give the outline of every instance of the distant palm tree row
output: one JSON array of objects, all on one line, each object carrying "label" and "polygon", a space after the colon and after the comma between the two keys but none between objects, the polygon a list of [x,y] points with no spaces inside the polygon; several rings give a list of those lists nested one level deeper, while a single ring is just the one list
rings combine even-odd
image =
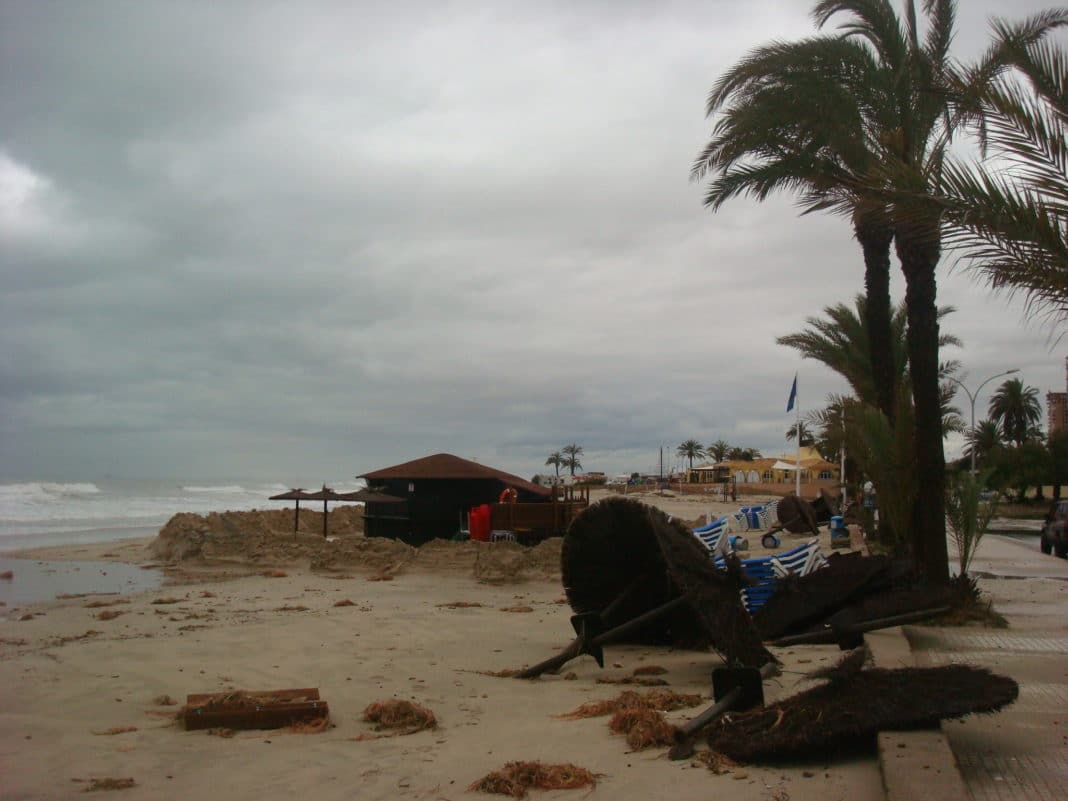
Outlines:
[{"label": "distant palm tree row", "polygon": [[570,476],[574,476],[576,470],[583,467],[579,458],[583,453],[583,448],[576,443],[570,443],[562,448],[560,451],[554,451],[546,460],[545,465],[553,467],[555,471],[555,476],[558,481],[561,467],[569,470]]},{"label": "distant palm tree row", "polygon": [[988,406],[988,419],[977,423],[975,430],[968,433],[966,455],[970,457],[973,451],[979,460],[999,447],[1010,443],[1017,446],[1043,440],[1043,432],[1040,427],[1042,412],[1037,388],[1024,386],[1022,379],[1009,379],[1002,383],[991,397]]},{"label": "distant palm tree row", "polygon": [[[923,0],[921,16],[914,0],[902,0],[904,15],[898,15],[891,0],[818,0],[811,13],[818,29],[834,18],[844,18],[838,34],[770,44],[753,50],[718,80],[708,96],[707,115],[717,117],[710,141],[693,163],[691,179],[710,179],[705,201],[712,210],[744,193],[762,200],[780,188],[795,192],[804,211],[828,210],[848,217],[863,255],[865,299],[858,311],[866,329],[866,388],[852,387],[874,415],[860,409],[856,418],[868,421],[865,446],[874,464],[892,451],[903,460],[907,444],[909,481],[901,484],[910,516],[897,515],[899,526],[909,530],[903,545],[921,579],[938,583],[948,578],[945,520],[946,365],[939,362],[940,336],[935,274],[945,244],[972,249],[978,269],[997,287],[1019,287],[1034,304],[1051,304],[1058,313],[1068,307],[1068,264],[1064,220],[1068,196],[1064,57],[1043,39],[1051,30],[1068,24],[1068,10],[1045,11],[1017,24],[997,23],[993,45],[975,64],[962,67],[949,53],[955,30],[956,0]],[[984,141],[1024,166],[1014,178],[998,182],[952,162],[948,146],[965,129],[978,130]],[[889,287],[891,245],[905,277],[904,338],[909,380],[900,381]],[[1032,83],[1030,95],[1006,77],[1010,69]]]},{"label": "distant palm tree row", "polygon": [[722,438],[704,447],[698,440],[690,439],[680,444],[676,450],[676,455],[688,459],[688,467],[692,470],[694,459],[699,459],[707,456],[718,462],[728,460],[751,461],[761,457],[760,451],[754,448],[746,448],[738,446],[732,446]]}]

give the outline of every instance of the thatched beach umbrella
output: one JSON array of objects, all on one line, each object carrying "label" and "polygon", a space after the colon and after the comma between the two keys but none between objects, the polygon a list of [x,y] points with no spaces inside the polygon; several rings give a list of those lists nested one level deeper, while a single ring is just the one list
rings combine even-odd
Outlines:
[{"label": "thatched beach umbrella", "polygon": [[311,495],[301,488],[293,488],[287,492],[271,496],[268,500],[295,500],[294,532],[298,531],[299,517],[299,505],[300,501],[310,499]]},{"label": "thatched beach umbrella", "polygon": [[299,500],[323,500],[323,538],[327,537],[328,502],[396,503],[400,503],[404,500],[393,496],[362,489],[354,492],[344,493],[338,493],[324,485],[320,491],[312,492],[307,492],[301,489],[295,489],[270,497],[270,500],[294,500],[296,505],[295,513],[294,532],[296,532],[299,519]]},{"label": "thatched beach umbrella", "polygon": [[965,665],[952,665],[928,668],[862,669],[867,649],[857,649],[833,669],[814,673],[813,677],[826,679],[826,683],[766,707],[733,714],[716,722],[709,734],[711,750],[743,762],[772,762],[815,754],[822,760],[833,758],[835,751],[853,751],[861,744],[873,742],[877,731],[931,727],[942,720],[963,717],[970,714],[993,712],[1016,701],[1019,688],[1013,679],[992,673],[983,668]]},{"label": "thatched beach umbrella", "polygon": [[[738,582],[714,567],[710,555],[688,528],[655,508],[627,498],[609,498],[590,506],[571,523],[562,547],[561,568],[565,592],[579,622],[593,617],[602,634],[592,639],[595,646],[609,642],[649,642],[701,649],[711,647],[720,652],[730,665],[757,668],[776,660],[764,647],[741,601]],[[581,630],[579,639],[560,656],[517,674],[529,678],[552,668],[583,652],[578,644],[583,638]]]}]

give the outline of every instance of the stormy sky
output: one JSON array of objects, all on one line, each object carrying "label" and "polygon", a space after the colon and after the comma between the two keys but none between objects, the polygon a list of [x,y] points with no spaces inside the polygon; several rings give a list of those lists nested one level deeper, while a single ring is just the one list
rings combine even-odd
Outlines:
[{"label": "stormy sky", "polygon": [[[709,136],[704,97],[719,74],[757,44],[811,35],[810,0],[702,0],[698,2],[55,2],[0,1],[0,480],[88,480],[101,476],[220,477],[333,480],[444,450],[529,477],[568,441],[584,446],[583,466],[612,473],[648,469],[685,439],[728,440],[775,456],[787,451],[785,398],[797,370],[803,411],[845,387],[828,369],[774,343],[827,305],[850,300],[862,287],[862,261],[846,219],[824,215],[798,216],[792,197],[733,201],[715,215],[701,207],[703,188],[688,181],[690,163]],[[993,295],[946,259],[939,275],[939,301],[957,306],[943,328],[962,339],[966,385],[1012,367],[1041,392],[1065,390],[1064,350],[1043,320],[1028,320],[1022,301]],[[967,60],[980,54],[999,0],[962,2],[955,54]],[[1011,5],[1014,17],[1051,5],[1024,0]],[[894,295],[904,295],[895,260]]]}]

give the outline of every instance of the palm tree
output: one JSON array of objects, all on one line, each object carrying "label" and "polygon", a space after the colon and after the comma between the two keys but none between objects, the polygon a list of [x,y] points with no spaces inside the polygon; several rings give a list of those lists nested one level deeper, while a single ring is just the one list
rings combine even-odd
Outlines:
[{"label": "palm tree", "polygon": [[705,449],[703,445],[695,440],[689,439],[679,445],[676,451],[677,455],[687,458],[688,462],[688,468],[692,471],[694,458],[699,458],[705,455]]},{"label": "palm tree", "polygon": [[786,440],[791,441],[798,440],[799,446],[806,447],[811,446],[815,441],[813,433],[803,419],[791,425],[785,433]]},{"label": "palm tree", "polygon": [[[857,295],[852,308],[842,303],[824,308],[824,317],[806,318],[806,330],[778,338],[777,343],[795,348],[803,357],[820,361],[843,377],[854,391],[856,402],[881,412],[876,403],[873,375],[868,357],[865,307],[866,297]],[[910,407],[910,386],[907,355],[907,312],[904,305],[898,305],[891,316],[891,361],[897,407],[892,426],[889,418],[885,418],[885,431],[879,428],[867,412],[857,412],[856,418],[868,427],[871,441],[866,440],[864,449],[857,454],[859,462],[868,453],[873,460],[880,453],[887,454],[890,442],[897,448],[905,431],[914,432],[914,415]],[[898,511],[913,508],[913,488],[890,470],[865,464],[880,497],[889,502],[894,493],[904,493],[904,497],[892,500]],[[960,366],[953,360],[940,364],[940,398],[943,432],[958,430],[964,426],[958,411],[951,405],[956,388],[949,378]],[[879,538],[881,542],[903,546],[902,540],[892,528],[900,519],[900,514],[879,515]],[[850,406],[848,398],[832,398],[837,402],[833,417],[817,421],[825,430],[841,428],[841,408]],[[953,335],[940,334],[940,346],[960,346],[961,342]],[[953,312],[953,306],[939,309],[940,319]],[[833,451],[841,446],[843,432],[835,438]],[[872,442],[876,440],[885,443],[877,448]],[[901,463],[912,468],[911,460]]]},{"label": "palm tree", "polygon": [[576,469],[583,467],[578,457],[583,454],[583,448],[575,443],[567,444],[562,450],[563,458],[563,465],[568,468],[571,476],[573,477]]},{"label": "palm tree", "polygon": [[564,458],[559,451],[554,451],[548,458],[545,463],[545,465],[554,467],[555,471],[555,478],[557,483],[559,483],[560,468],[564,465]]},{"label": "palm tree", "polygon": [[732,197],[747,193],[762,201],[779,188],[796,191],[804,213],[825,209],[849,215],[864,257],[868,362],[872,365],[878,406],[891,421],[894,415],[894,386],[890,356],[890,247],[893,236],[885,199],[858,183],[855,176],[871,174],[882,159],[876,144],[896,128],[886,74],[873,54],[857,41],[824,35],[792,43],[776,43],[753,50],[718,80],[707,98],[707,116],[720,114],[711,139],[692,165],[691,180],[712,177],[704,203],[714,211]]},{"label": "palm tree", "polygon": [[725,460],[731,448],[728,442],[721,438],[710,444],[706,449],[706,453],[717,462],[721,462]]},{"label": "palm tree", "polygon": [[988,413],[991,419],[1000,425],[1006,439],[1019,446],[1036,438],[1036,433],[1041,434],[1038,428],[1041,418],[1041,408],[1038,398],[1038,390],[1034,387],[1025,387],[1021,379],[1015,378],[1004,381],[991,397],[988,406]]},{"label": "palm tree", "polygon": [[752,448],[744,448],[736,446],[731,448],[727,454],[728,459],[734,461],[752,461],[758,458],[762,458],[759,450]]},{"label": "palm tree", "polygon": [[[940,380],[938,314],[935,272],[942,252],[942,206],[938,199],[948,146],[955,131],[978,108],[968,102],[969,96],[995,77],[1004,64],[1003,55],[995,48],[975,69],[959,71],[948,55],[955,24],[955,0],[923,0],[927,30],[921,42],[915,0],[904,0],[904,20],[898,17],[889,0],[821,0],[813,12],[819,27],[835,16],[846,13],[842,37],[862,42],[878,60],[884,86],[891,87],[895,123],[883,130],[892,135],[878,142],[881,158],[876,172],[855,175],[858,185],[892,199],[889,209],[895,248],[906,281],[907,340],[915,421],[914,466],[918,482],[911,529],[915,568],[923,581],[942,582],[948,578],[948,556],[945,533],[945,468]],[[1038,41],[1051,27],[1038,19],[1026,32],[1027,41]],[[978,83],[966,92],[958,91],[967,78]]]},{"label": "palm tree", "polygon": [[[823,317],[806,317],[806,330],[777,338],[776,343],[794,348],[804,358],[821,362],[846,380],[858,400],[878,408],[873,375],[866,345],[868,339],[865,295],[856,295],[852,309],[843,302],[823,308]],[[890,328],[891,373],[895,387],[895,396],[906,388],[909,373],[907,354],[907,312],[903,303],[893,309]],[[955,430],[960,424],[958,411],[949,405],[955,390],[948,379],[959,367],[957,360],[948,360],[939,366],[942,400],[943,426],[946,431]],[[955,335],[940,333],[939,347],[964,347]],[[938,319],[942,320],[956,310],[951,306],[943,306],[938,309]]]},{"label": "palm tree", "polygon": [[1068,9],[1049,11],[1016,26],[997,19],[994,24],[1001,59],[1012,66],[1031,90],[1002,76],[985,89],[979,98],[985,111],[984,152],[991,144],[1006,163],[1002,170],[967,167],[953,161],[946,167],[944,195],[948,246],[962,249],[974,268],[995,290],[1023,291],[1029,310],[1046,311],[1062,323],[1068,316],[1068,232],[1062,222],[1068,214],[1068,54],[1048,42],[1035,43],[1028,33],[1037,25],[1058,26],[1068,25]]},{"label": "palm tree", "polygon": [[984,420],[979,422],[975,428],[966,433],[967,446],[964,453],[965,457],[970,459],[974,453],[977,462],[981,463],[984,458],[995,449],[1004,445],[1005,441],[1000,424],[995,420]]}]

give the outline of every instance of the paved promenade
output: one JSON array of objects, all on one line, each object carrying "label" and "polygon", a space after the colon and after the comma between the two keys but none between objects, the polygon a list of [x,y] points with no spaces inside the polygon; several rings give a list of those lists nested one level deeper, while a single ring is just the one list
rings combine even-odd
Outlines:
[{"label": "paved promenade", "polygon": [[[1039,553],[1036,537],[986,536],[970,571],[980,577],[980,586],[1010,623],[1009,629],[905,627],[916,665],[963,663],[983,666],[1016,679],[1020,686],[1019,701],[999,713],[943,724],[944,738],[955,757],[966,793],[975,801],[1058,801],[1068,797],[1068,561]],[[884,742],[884,762],[899,755],[890,753],[895,746]]]}]

